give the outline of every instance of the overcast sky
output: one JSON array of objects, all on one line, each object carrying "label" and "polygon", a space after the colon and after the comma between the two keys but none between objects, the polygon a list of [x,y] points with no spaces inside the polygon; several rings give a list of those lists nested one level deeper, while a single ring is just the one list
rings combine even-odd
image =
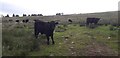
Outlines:
[{"label": "overcast sky", "polygon": [[13,14],[18,14],[20,15],[24,13],[25,14],[36,14],[51,15],[55,15],[57,13],[72,14],[87,13],[100,12],[113,11],[117,11],[118,9],[118,3],[120,0],[0,0],[0,14],[6,15],[7,14],[11,14],[15,13]]}]

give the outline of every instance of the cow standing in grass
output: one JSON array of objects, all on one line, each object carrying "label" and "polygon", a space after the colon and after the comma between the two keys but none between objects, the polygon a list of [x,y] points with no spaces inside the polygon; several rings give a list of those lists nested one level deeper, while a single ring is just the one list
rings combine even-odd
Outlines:
[{"label": "cow standing in grass", "polygon": [[100,19],[101,18],[87,18],[86,25],[93,24],[91,23],[97,24]]},{"label": "cow standing in grass", "polygon": [[24,20],[21,22],[25,23],[28,23],[29,21],[29,19]]},{"label": "cow standing in grass", "polygon": [[15,21],[18,23],[21,21],[17,20]]},{"label": "cow standing in grass", "polygon": [[10,19],[9,18],[9,22],[12,22],[14,20]]},{"label": "cow standing in grass", "polygon": [[73,22],[71,19],[67,20],[71,23]]},{"label": "cow standing in grass", "polygon": [[37,38],[39,33],[44,34],[46,35],[47,39],[47,43],[49,46],[49,38],[50,36],[52,40],[52,44],[54,44],[55,43],[53,37],[53,32],[55,28],[56,24],[57,24],[59,23],[54,21],[48,22],[44,22],[39,20],[35,20],[34,27],[35,37]]},{"label": "cow standing in grass", "polygon": [[95,28],[97,24],[100,19],[101,18],[87,18],[86,22],[86,26],[89,26],[91,28]]}]

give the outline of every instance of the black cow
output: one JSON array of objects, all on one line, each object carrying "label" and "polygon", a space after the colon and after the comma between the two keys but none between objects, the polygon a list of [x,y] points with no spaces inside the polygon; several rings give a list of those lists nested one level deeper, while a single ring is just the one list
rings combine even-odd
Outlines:
[{"label": "black cow", "polygon": [[9,18],[9,22],[12,22],[14,20],[10,19]]},{"label": "black cow", "polygon": [[54,21],[48,22],[44,22],[39,20],[35,20],[34,27],[35,37],[37,38],[39,33],[44,34],[46,35],[47,39],[47,43],[49,46],[49,38],[51,35],[52,43],[53,44],[54,44],[53,33],[53,32],[55,28],[56,24],[57,24],[59,23]]},{"label": "black cow", "polygon": [[16,20],[17,23],[19,23],[19,20]]},{"label": "black cow", "polygon": [[16,15],[16,17],[19,17],[19,15]]},{"label": "black cow", "polygon": [[26,23],[30,21],[27,19],[22,21],[24,23]]},{"label": "black cow", "polygon": [[87,18],[86,22],[86,26],[87,25],[94,23],[96,25],[100,19],[101,18]]},{"label": "black cow", "polygon": [[72,23],[72,20],[71,19],[67,20],[71,23]]},{"label": "black cow", "polygon": [[5,17],[9,17],[8,13]]},{"label": "black cow", "polygon": [[23,17],[28,15],[24,14],[23,13]]}]

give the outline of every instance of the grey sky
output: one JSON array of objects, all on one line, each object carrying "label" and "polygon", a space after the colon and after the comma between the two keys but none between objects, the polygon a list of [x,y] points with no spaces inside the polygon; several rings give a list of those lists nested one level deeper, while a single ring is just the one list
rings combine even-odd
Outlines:
[{"label": "grey sky", "polygon": [[118,4],[119,0],[0,0],[0,14],[5,14],[3,15],[10,14],[14,14],[12,13],[17,14],[19,14],[20,15],[24,13],[27,14],[33,14],[31,13],[35,14],[33,13],[37,14],[41,14],[42,13],[44,15],[55,15],[55,14],[60,12],[60,13],[64,12],[62,13],[67,14],[81,13],[85,13],[100,12],[110,11],[114,11],[118,10]]}]

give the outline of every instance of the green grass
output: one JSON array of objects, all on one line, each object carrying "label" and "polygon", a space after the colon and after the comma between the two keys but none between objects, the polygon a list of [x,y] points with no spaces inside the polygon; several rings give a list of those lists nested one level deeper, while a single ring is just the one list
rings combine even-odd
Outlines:
[{"label": "green grass", "polygon": [[[100,26],[94,29],[92,29],[85,27],[86,26],[80,27],[80,26],[76,24],[77,25],[73,24],[69,24],[69,25],[65,27],[61,25],[60,24],[61,28],[56,27],[55,31],[56,29],[57,31],[61,30],[61,29],[65,31],[60,32],[55,32],[54,35],[55,45],[52,45],[51,40],[50,38],[50,45],[47,45],[46,41],[47,41],[46,37],[43,35],[39,36],[39,37],[35,42],[37,42],[39,46],[37,47],[40,47],[36,50],[31,51],[32,47],[33,47],[34,43],[35,38],[33,33],[34,31],[33,32],[33,27],[29,25],[30,26],[25,27],[16,26],[15,27],[11,29],[7,28],[3,28],[3,47],[4,45],[3,54],[4,56],[11,55],[21,55],[38,56],[83,56],[88,55],[88,56],[90,55],[85,53],[88,52],[89,52],[91,48],[92,47],[88,48],[90,47],[88,46],[92,46],[93,49],[95,45],[100,45],[98,48],[104,47],[104,48],[105,49],[111,50],[110,51],[111,54],[109,54],[109,52],[103,53],[105,52],[100,52],[101,54],[99,55],[102,55],[102,53],[106,55],[111,55],[114,54],[112,55],[117,55],[117,53],[114,53],[118,51],[118,46],[117,31],[111,31],[109,30],[109,26]],[[111,37],[109,40],[108,37],[111,36]],[[11,49],[7,47],[10,46],[11,48]],[[95,44],[94,46],[93,44],[94,42]],[[106,51],[104,50],[102,50],[102,51]],[[105,47],[103,46],[107,46]],[[67,30],[64,30],[65,29]]]}]

